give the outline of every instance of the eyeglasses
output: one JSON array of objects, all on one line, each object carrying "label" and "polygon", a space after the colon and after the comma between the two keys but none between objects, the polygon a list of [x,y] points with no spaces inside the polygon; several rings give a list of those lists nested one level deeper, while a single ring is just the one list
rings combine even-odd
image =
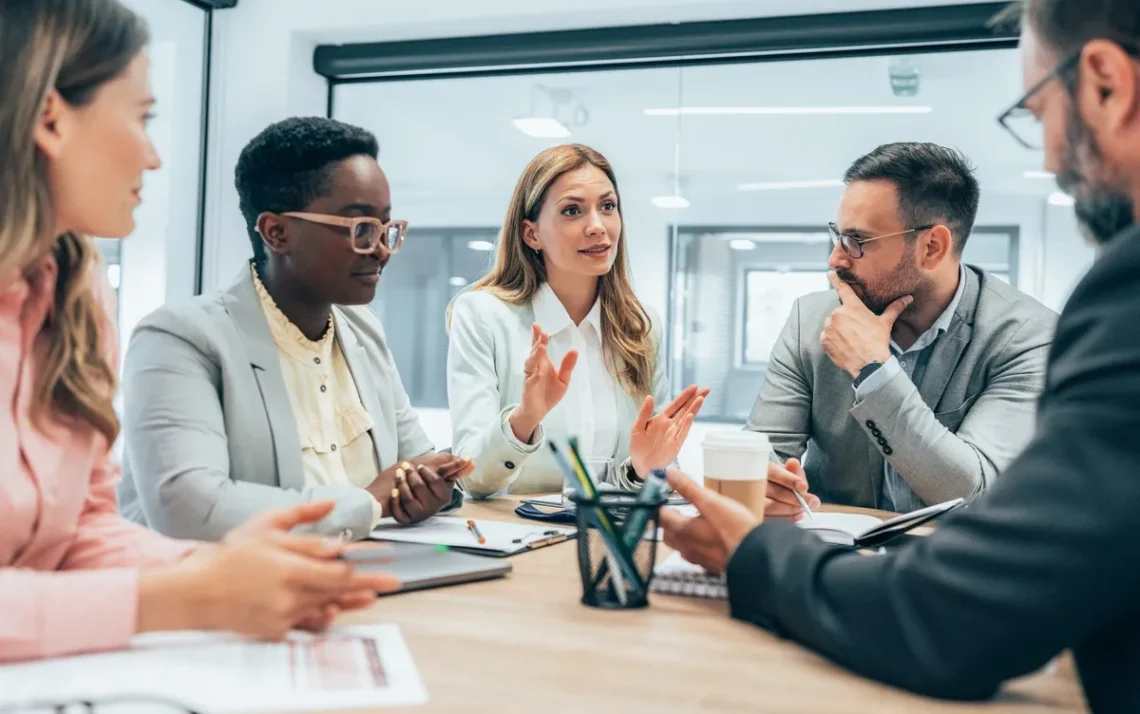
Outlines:
[{"label": "eyeglasses", "polygon": [[60,702],[32,701],[15,704],[0,704],[0,714],[93,714],[105,709],[117,712],[135,712],[153,714],[198,714],[193,710],[179,702],[158,697],[142,696],[118,696],[105,698]]},{"label": "eyeglasses", "polygon": [[857,259],[863,257],[864,253],[863,248],[864,244],[888,238],[906,235],[935,228],[934,224],[926,225],[900,232],[863,239],[854,236],[841,233],[835,223],[829,223],[828,228],[833,248],[836,244],[842,245],[844,251],[850,258]]},{"label": "eyeglasses", "polygon": [[348,228],[350,237],[350,245],[355,252],[361,254],[372,254],[380,244],[390,253],[397,253],[402,246],[408,227],[408,222],[404,220],[391,220],[385,223],[374,217],[345,217],[333,215],[298,212],[287,212],[282,215],[314,223]]},{"label": "eyeglasses", "polygon": [[[1041,121],[1027,106],[1029,101],[1038,94],[1053,80],[1060,78],[1078,64],[1083,52],[1083,47],[1062,61],[1042,79],[1033,86],[1016,102],[998,117],[998,123],[1020,144],[1025,148],[1033,150],[1042,150],[1044,146],[1044,131]],[[1140,48],[1124,45],[1120,45],[1125,52],[1135,58],[1140,56]]]}]

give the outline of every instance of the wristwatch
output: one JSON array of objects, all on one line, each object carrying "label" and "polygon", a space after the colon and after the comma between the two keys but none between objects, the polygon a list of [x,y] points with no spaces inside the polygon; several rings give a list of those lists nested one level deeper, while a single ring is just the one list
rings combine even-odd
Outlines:
[{"label": "wristwatch", "polygon": [[876,361],[872,361],[863,367],[859,372],[853,383],[856,389],[871,375],[881,367],[883,366],[883,363]]}]

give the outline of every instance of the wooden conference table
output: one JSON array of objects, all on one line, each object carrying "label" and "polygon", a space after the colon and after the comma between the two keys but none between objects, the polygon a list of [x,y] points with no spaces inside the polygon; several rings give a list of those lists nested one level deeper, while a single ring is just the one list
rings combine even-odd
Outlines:
[{"label": "wooden conference table", "polygon": [[[691,712],[821,714],[981,712],[1011,714],[1081,712],[1087,711],[1068,655],[1053,668],[1010,684],[996,700],[983,704],[946,703],[915,696],[852,675],[803,648],[727,616],[726,602],[653,594],[649,608],[637,611],[603,611],[582,606],[575,545],[571,541],[512,557],[513,571],[507,578],[381,598],[371,610],[342,617],[341,623],[396,622],[401,628],[430,696],[429,704],[408,711],[427,712],[571,714]],[[459,516],[515,521],[516,498],[466,503]]]}]

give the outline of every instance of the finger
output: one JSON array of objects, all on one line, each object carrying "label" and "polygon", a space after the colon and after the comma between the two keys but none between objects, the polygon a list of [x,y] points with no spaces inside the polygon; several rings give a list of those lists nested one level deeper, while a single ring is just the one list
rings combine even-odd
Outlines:
[{"label": "finger", "polygon": [[391,496],[389,502],[389,513],[399,524],[409,524],[413,522],[413,519],[404,506],[404,502],[399,480],[396,485],[392,490]]},{"label": "finger", "polygon": [[717,494],[698,484],[678,469],[670,468],[667,472],[667,480],[673,490],[701,512],[710,507],[715,506]]},{"label": "finger", "polygon": [[881,321],[888,325],[893,325],[901,315],[913,301],[913,297],[908,295],[897,299],[889,305],[880,317]]},{"label": "finger", "polygon": [[784,486],[774,483],[776,482],[769,481],[765,496],[772,501],[781,503],[787,506],[792,507],[798,511],[801,507],[792,490]]},{"label": "finger", "polygon": [[687,413],[680,421],[677,427],[675,436],[678,446],[682,445],[686,441],[695,419],[694,413]]},{"label": "finger", "polygon": [[347,550],[348,544],[339,538],[331,537],[324,537],[307,534],[297,534],[281,531],[271,531],[264,534],[262,538],[263,542],[294,554],[321,560],[331,560],[337,558]]},{"label": "finger", "polygon": [[467,466],[467,459],[455,458],[441,464],[437,464],[432,466],[441,479],[455,479]]},{"label": "finger", "polygon": [[659,525],[663,530],[667,539],[670,532],[680,531],[692,519],[684,515],[677,509],[671,508],[661,508],[659,518]]},{"label": "finger", "polygon": [[697,385],[691,385],[684,390],[667,406],[661,411],[665,416],[672,418],[694,398],[698,390]]},{"label": "finger", "polygon": [[268,512],[255,517],[251,522],[259,526],[281,530],[289,530],[300,525],[318,522],[328,515],[335,507],[335,503],[331,501],[318,501],[299,505],[288,508]]},{"label": "finger", "polygon": [[523,366],[524,375],[531,375],[535,373],[541,363],[545,353],[543,345],[539,342],[534,345]]},{"label": "finger", "polygon": [[840,300],[841,304],[846,305],[854,303],[861,305],[863,304],[849,284],[840,279],[835,271],[828,271],[828,279],[836,291]]},{"label": "finger", "polygon": [[426,505],[428,501],[428,494],[426,485],[421,477],[415,470],[406,472],[406,477],[398,487],[401,494],[401,501],[407,513],[416,521],[421,520],[426,514]]},{"label": "finger", "polygon": [[342,611],[350,611],[364,609],[373,605],[377,599],[377,592],[369,590],[365,590],[347,594],[341,597],[336,600],[335,605]]},{"label": "finger", "polygon": [[571,378],[571,375],[578,361],[579,355],[576,350],[570,350],[564,357],[560,366],[558,376],[560,381],[564,384],[568,384]]},{"label": "finger", "polygon": [[769,464],[768,469],[768,481],[770,485],[774,484],[788,489],[797,491],[802,494],[808,492],[808,486],[806,478],[802,475],[802,471],[798,474],[788,470],[776,464]]},{"label": "finger", "polygon": [[689,403],[681,416],[695,417],[703,406],[706,397],[699,395]]},{"label": "finger", "polygon": [[339,608],[334,604],[327,604],[315,609],[301,619],[297,624],[297,628],[308,632],[317,633],[323,632],[328,629],[339,614]]},{"label": "finger", "polygon": [[532,323],[532,348],[538,345],[542,338],[543,333],[540,327],[537,323]]},{"label": "finger", "polygon": [[452,485],[444,480],[437,472],[425,466],[421,465],[416,470],[426,486],[434,501],[438,502],[450,500],[450,493],[452,489]]},{"label": "finger", "polygon": [[636,433],[645,431],[649,421],[652,418],[654,409],[654,400],[651,394],[644,400],[637,414],[633,423],[632,432]]},{"label": "finger", "polygon": [[783,501],[777,500],[773,497],[769,496],[765,504],[765,518],[777,518],[790,519],[794,520],[803,515],[802,510],[798,503],[792,504]]}]

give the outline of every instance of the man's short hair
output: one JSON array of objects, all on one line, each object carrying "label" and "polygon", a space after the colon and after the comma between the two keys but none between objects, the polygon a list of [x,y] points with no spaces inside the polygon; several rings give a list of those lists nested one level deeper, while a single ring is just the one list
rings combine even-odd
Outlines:
[{"label": "man's short hair", "polygon": [[897,189],[900,217],[906,229],[932,224],[945,224],[952,233],[956,254],[961,255],[974,225],[980,198],[980,188],[969,161],[961,152],[934,144],[906,142],[883,145],[855,161],[844,176],[844,182],[884,180],[893,183]]},{"label": "man's short hair", "polygon": [[1012,6],[994,21],[998,23],[1019,18],[1023,24],[1027,24],[1056,55],[1059,61],[1077,52],[1088,42],[1094,39],[1107,39],[1134,53],[1140,51],[1140,3],[1135,0],[1026,0]]},{"label": "man's short hair", "polygon": [[257,229],[257,217],[264,212],[298,211],[329,191],[328,180],[334,163],[357,155],[378,156],[378,144],[374,135],[364,129],[323,117],[288,118],[269,126],[246,145],[237,162],[235,181],[256,264],[263,264],[266,257],[264,245]]}]

